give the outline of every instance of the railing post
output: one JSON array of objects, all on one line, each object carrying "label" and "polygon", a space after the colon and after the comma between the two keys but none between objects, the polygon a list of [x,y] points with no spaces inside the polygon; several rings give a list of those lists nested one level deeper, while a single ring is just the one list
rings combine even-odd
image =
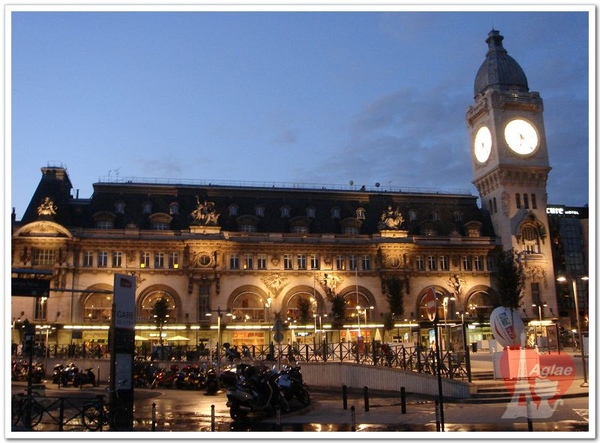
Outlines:
[{"label": "railing post", "polygon": [[343,409],[346,410],[347,410],[347,387],[344,383],[342,386],[342,391]]},{"label": "railing post", "polygon": [[356,422],[355,405],[351,406],[351,430],[352,432],[356,431]]},{"label": "railing post", "polygon": [[215,404],[211,405],[211,432],[215,432]]},{"label": "railing post", "polygon": [[369,397],[368,386],[364,386],[364,404],[365,412],[369,412]]},{"label": "railing post", "polygon": [[401,412],[402,414],[406,414],[406,390],[404,386],[402,386],[400,391],[401,397]]},{"label": "railing post", "polygon": [[156,403],[152,403],[151,422],[151,431],[156,431]]}]

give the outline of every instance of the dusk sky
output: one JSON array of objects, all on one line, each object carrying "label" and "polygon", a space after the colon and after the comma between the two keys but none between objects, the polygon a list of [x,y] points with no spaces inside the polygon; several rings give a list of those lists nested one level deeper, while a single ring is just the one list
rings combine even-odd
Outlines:
[{"label": "dusk sky", "polygon": [[29,9],[12,13],[11,60],[7,90],[12,100],[6,127],[11,128],[7,172],[12,174],[12,206],[20,220],[41,178],[40,168],[47,165],[65,165],[79,198],[90,198],[97,180],[142,178],[187,183],[191,181],[285,183],[375,187],[376,182],[384,189],[432,188],[478,193],[472,183],[470,144],[465,121],[466,108],[473,103],[475,76],[486,55],[488,31],[496,28],[504,37],[504,47],[525,71],[531,91],[539,92],[544,102],[545,128],[551,168],[548,185],[548,203],[580,206],[590,203],[590,120],[590,58],[588,14],[587,10],[558,12],[464,11],[441,12],[345,11],[317,12],[234,12],[34,12]]}]

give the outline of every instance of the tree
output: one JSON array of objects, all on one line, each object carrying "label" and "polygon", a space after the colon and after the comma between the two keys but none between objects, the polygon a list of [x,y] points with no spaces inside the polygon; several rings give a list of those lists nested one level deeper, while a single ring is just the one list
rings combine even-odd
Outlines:
[{"label": "tree", "polygon": [[384,315],[384,319],[383,323],[384,327],[384,335],[381,340],[385,342],[385,332],[388,331],[388,332],[393,330],[394,328],[394,318],[392,313],[389,312]]},{"label": "tree", "polygon": [[163,342],[163,336],[162,332],[163,330],[163,326],[169,316],[169,308],[168,301],[164,296],[157,300],[157,301],[152,308],[152,313],[159,331],[159,341],[161,352],[161,359],[164,359]]},{"label": "tree", "polygon": [[310,314],[311,303],[310,303],[309,299],[304,297],[300,297],[297,302],[297,308],[299,309],[300,315],[300,320],[303,325],[304,325],[308,324],[311,319]]},{"label": "tree", "polygon": [[497,301],[499,306],[509,308],[514,311],[518,310],[522,303],[522,295],[525,283],[524,267],[517,254],[513,248],[500,254],[497,265],[497,272],[495,273],[496,283],[496,287],[498,291],[499,297]]},{"label": "tree", "polygon": [[409,280],[407,277],[403,278],[395,275],[387,276],[383,274],[380,276],[382,292],[387,301],[393,318],[401,318],[404,313],[404,309],[403,302],[404,294],[409,292]]}]

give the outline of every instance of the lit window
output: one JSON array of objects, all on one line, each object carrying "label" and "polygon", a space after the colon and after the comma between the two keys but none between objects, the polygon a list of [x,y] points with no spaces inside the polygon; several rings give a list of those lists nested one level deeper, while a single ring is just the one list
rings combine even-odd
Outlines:
[{"label": "lit window", "polygon": [[344,270],[346,269],[344,256],[342,255],[337,255],[336,258],[336,269],[339,270]]},{"label": "lit window", "polygon": [[252,270],[253,268],[253,255],[251,254],[246,254],[244,258],[244,269]]},{"label": "lit window", "polygon": [[179,203],[175,202],[172,202],[169,207],[169,211],[170,215],[178,215],[180,210],[180,206]]},{"label": "lit window", "polygon": [[150,262],[151,256],[150,252],[142,252],[140,258],[140,267],[143,268],[149,268],[150,266]]},{"label": "lit window", "polygon": [[483,271],[483,260],[481,256],[474,256],[473,258],[473,262],[474,268],[476,271]]},{"label": "lit window", "polygon": [[169,268],[173,269],[177,269],[179,266],[179,256],[178,252],[170,252],[169,255]]},{"label": "lit window", "polygon": [[293,258],[291,254],[284,254],[283,260],[284,262],[284,269],[289,270],[293,269]]},{"label": "lit window", "polygon": [[340,208],[336,207],[335,207],[331,209],[331,217],[334,219],[338,219],[341,217]]},{"label": "lit window", "polygon": [[238,206],[234,204],[231,204],[228,209],[229,215],[230,217],[234,217],[238,215]]},{"label": "lit window", "polygon": [[356,211],[356,218],[360,220],[364,220],[366,217],[366,212],[364,208],[358,208]]}]

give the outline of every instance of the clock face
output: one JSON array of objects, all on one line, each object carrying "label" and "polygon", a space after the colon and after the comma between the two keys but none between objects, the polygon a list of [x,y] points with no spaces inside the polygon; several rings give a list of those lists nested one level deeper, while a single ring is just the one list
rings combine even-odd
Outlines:
[{"label": "clock face", "polygon": [[531,123],[521,119],[514,119],[507,124],[505,128],[505,139],[510,149],[516,153],[522,155],[532,154],[538,146],[539,142],[537,131]]},{"label": "clock face", "polygon": [[478,130],[475,137],[474,144],[474,153],[476,158],[479,163],[483,163],[487,161],[490,155],[491,151],[492,142],[492,138],[490,130],[485,126],[481,126]]}]

